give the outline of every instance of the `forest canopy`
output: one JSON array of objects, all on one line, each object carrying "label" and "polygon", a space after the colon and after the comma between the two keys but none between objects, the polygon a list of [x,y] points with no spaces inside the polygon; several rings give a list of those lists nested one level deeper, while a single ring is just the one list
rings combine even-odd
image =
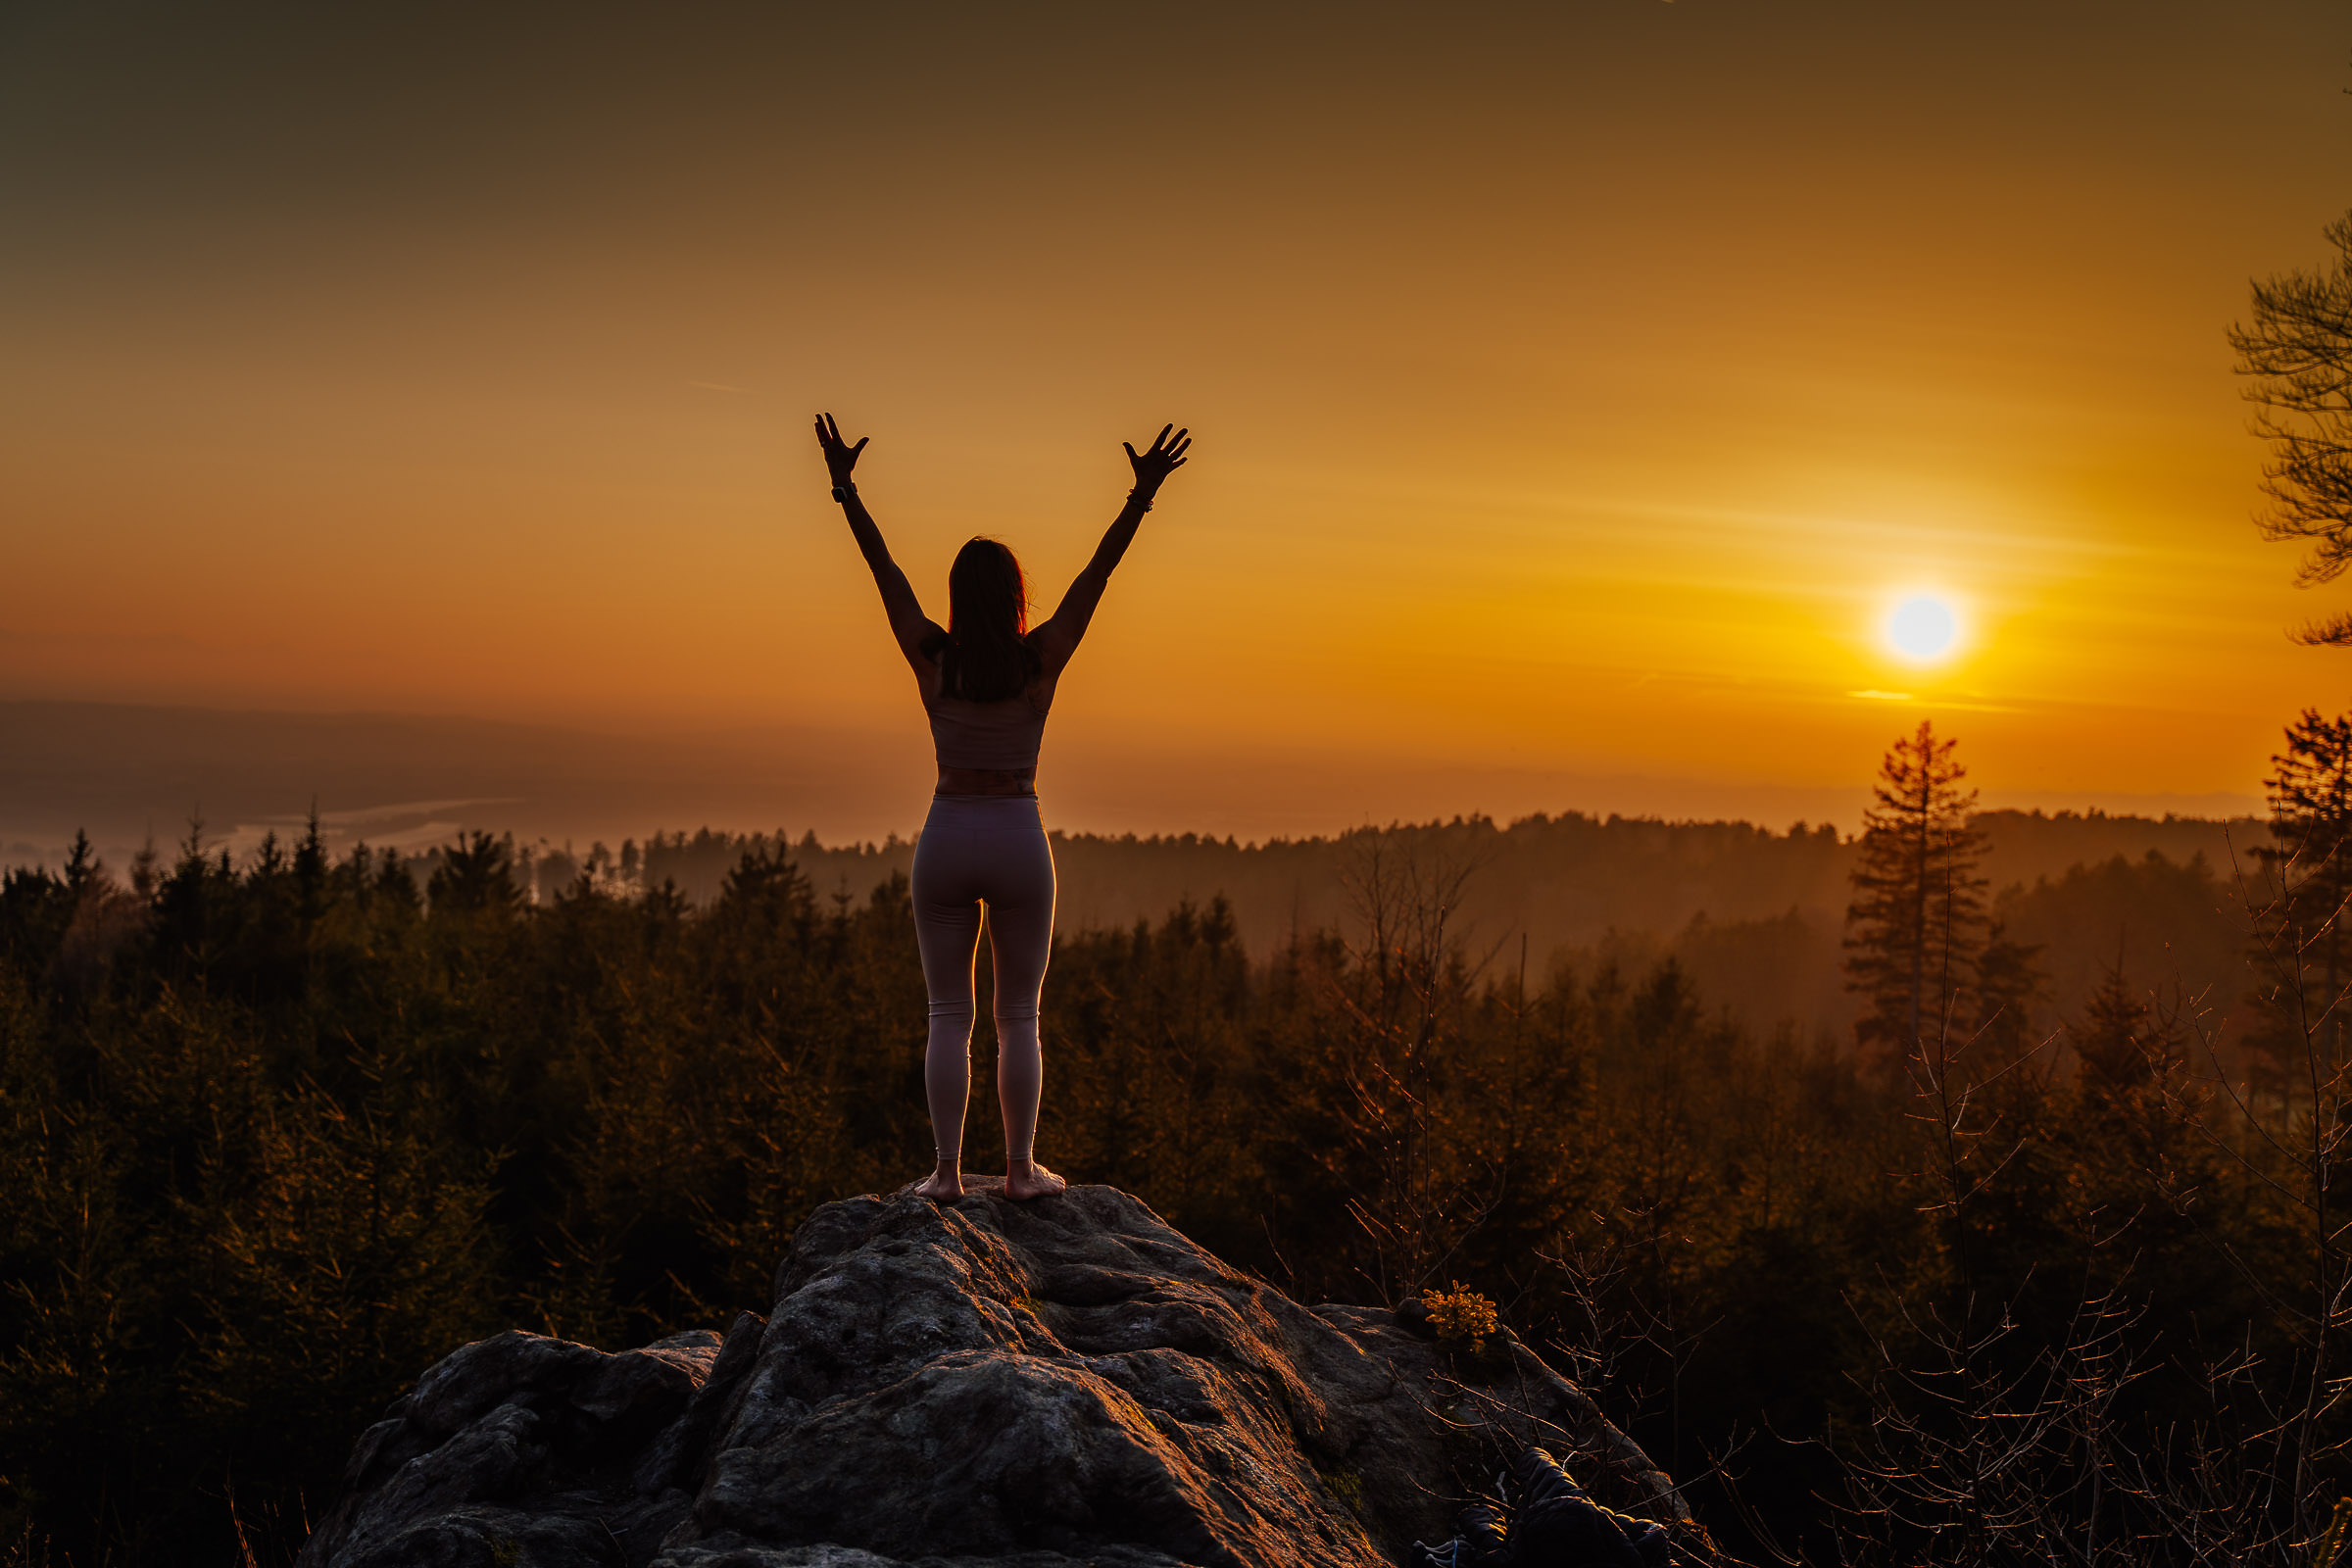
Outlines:
[{"label": "forest canopy", "polygon": [[[2047,1397],[2004,1416],[2026,1450],[2001,1456],[2019,1508],[2065,1512],[2099,1466],[2155,1466],[2143,1512],[2189,1494],[2275,1527],[2179,1436],[2234,1432],[2290,1393],[2324,1336],[2292,1302],[2322,1240],[2294,1185],[2292,1093],[2253,1102],[2251,1124],[2215,1097],[2219,1013],[2241,1003],[2247,936],[2210,863],[2119,856],[1994,896],[2034,974],[2004,1061],[1953,1042],[1934,1082],[1825,1029],[1753,1023],[1728,1004],[1807,924],[1716,920],[1544,952],[1460,917],[1482,880],[1543,886],[1494,846],[1611,843],[1636,857],[1710,843],[1849,872],[1857,848],[1830,834],[1559,819],[1500,827],[1474,820],[1256,853],[1323,856],[1340,906],[1253,949],[1229,898],[1177,899],[1149,918],[1063,930],[1052,960],[1043,1152],[1071,1174],[1135,1191],[1207,1247],[1308,1298],[1387,1300],[1462,1280],[1596,1389],[1731,1540],[1827,1549],[1859,1528],[1828,1504],[1929,1467],[2037,1366]],[[821,851],[760,840],[652,840],[631,866],[578,862],[564,885],[478,833],[419,862],[360,848],[331,857],[317,832],[235,860],[201,842],[116,879],[86,852],[0,882],[0,1476],[8,1536],[62,1562],[284,1560],[330,1495],[340,1455],[380,1404],[448,1348],[512,1323],[616,1348],[760,1306],[772,1262],[812,1205],[917,1174],[929,1145],[919,1082],[924,1004],[905,875],[887,865],[855,897]],[[2237,960],[2238,981],[2198,995],[2173,966],[2048,941],[2124,909],[2172,910]],[[1937,1502],[1903,1493],[1865,1510],[1889,1552],[1934,1535]],[[2057,1434],[2083,1414],[2084,1369],[2124,1354],[2135,1371],[2099,1408],[2098,1447]],[[678,871],[720,845],[732,861],[693,899]],[[1001,1155],[992,1117],[973,1117],[969,1163]]]}]

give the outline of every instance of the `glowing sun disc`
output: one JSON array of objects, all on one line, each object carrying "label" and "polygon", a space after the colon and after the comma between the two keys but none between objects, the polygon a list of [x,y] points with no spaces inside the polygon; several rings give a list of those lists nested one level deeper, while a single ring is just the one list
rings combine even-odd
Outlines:
[{"label": "glowing sun disc", "polygon": [[1917,595],[1905,599],[1894,608],[1886,623],[1886,636],[1894,648],[1906,657],[1923,662],[1936,660],[1951,652],[1958,639],[1959,627],[1955,613],[1943,600],[1931,595]]}]

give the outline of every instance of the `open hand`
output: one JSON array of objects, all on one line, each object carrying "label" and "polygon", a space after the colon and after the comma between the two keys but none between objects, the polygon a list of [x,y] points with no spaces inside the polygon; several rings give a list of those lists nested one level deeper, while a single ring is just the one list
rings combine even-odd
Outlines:
[{"label": "open hand", "polygon": [[1131,444],[1122,443],[1135,471],[1137,491],[1148,498],[1155,493],[1168,474],[1187,461],[1185,454],[1190,445],[1189,430],[1178,430],[1171,424],[1164,427],[1147,452],[1139,454]]},{"label": "open hand", "polygon": [[845,442],[832,416],[824,413],[816,417],[815,430],[832,482],[837,486],[851,482],[855,463],[871,437],[861,437],[853,447]]}]

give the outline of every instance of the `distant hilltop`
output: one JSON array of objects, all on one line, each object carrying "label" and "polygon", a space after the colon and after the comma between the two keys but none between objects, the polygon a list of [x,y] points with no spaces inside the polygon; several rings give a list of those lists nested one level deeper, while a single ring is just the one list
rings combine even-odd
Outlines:
[{"label": "distant hilltop", "polygon": [[[1845,1034],[1853,1016],[1840,966],[1842,925],[1856,847],[1830,827],[1797,824],[1782,833],[1744,823],[1680,823],[1570,813],[1500,824],[1474,817],[1252,845],[1193,835],[1054,835],[1061,929],[1118,928],[1222,903],[1238,941],[1261,958],[1296,935],[1353,928],[1368,872],[1461,875],[1451,926],[1472,956],[1507,967],[1525,961],[1539,975],[1563,962],[1588,967],[1616,959],[1632,970],[1674,956],[1711,999],[1725,999],[1750,1025]],[[2230,867],[2270,837],[2261,821],[1998,810],[1980,813],[1993,911],[2017,940],[2038,947],[2055,1004],[2069,1012],[2093,991],[2105,966],[2120,962],[2144,986],[2171,982],[2225,1004],[2241,989],[2243,934],[2234,918]],[[669,883],[696,904],[709,901],[746,852],[787,850],[819,893],[859,901],[912,864],[908,841],[846,846],[702,830],[632,841],[605,862],[640,886]],[[534,864],[543,896],[584,866],[576,854]]]}]

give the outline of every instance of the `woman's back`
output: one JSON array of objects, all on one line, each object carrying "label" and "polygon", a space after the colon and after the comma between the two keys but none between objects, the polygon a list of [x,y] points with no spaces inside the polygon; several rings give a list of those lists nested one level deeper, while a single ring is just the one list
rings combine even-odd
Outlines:
[{"label": "woman's back", "polygon": [[925,703],[939,767],[1000,771],[1022,771],[1036,768],[1054,689],[1051,678],[1040,678],[1027,692],[1000,701],[980,702],[935,694],[926,689]]}]

